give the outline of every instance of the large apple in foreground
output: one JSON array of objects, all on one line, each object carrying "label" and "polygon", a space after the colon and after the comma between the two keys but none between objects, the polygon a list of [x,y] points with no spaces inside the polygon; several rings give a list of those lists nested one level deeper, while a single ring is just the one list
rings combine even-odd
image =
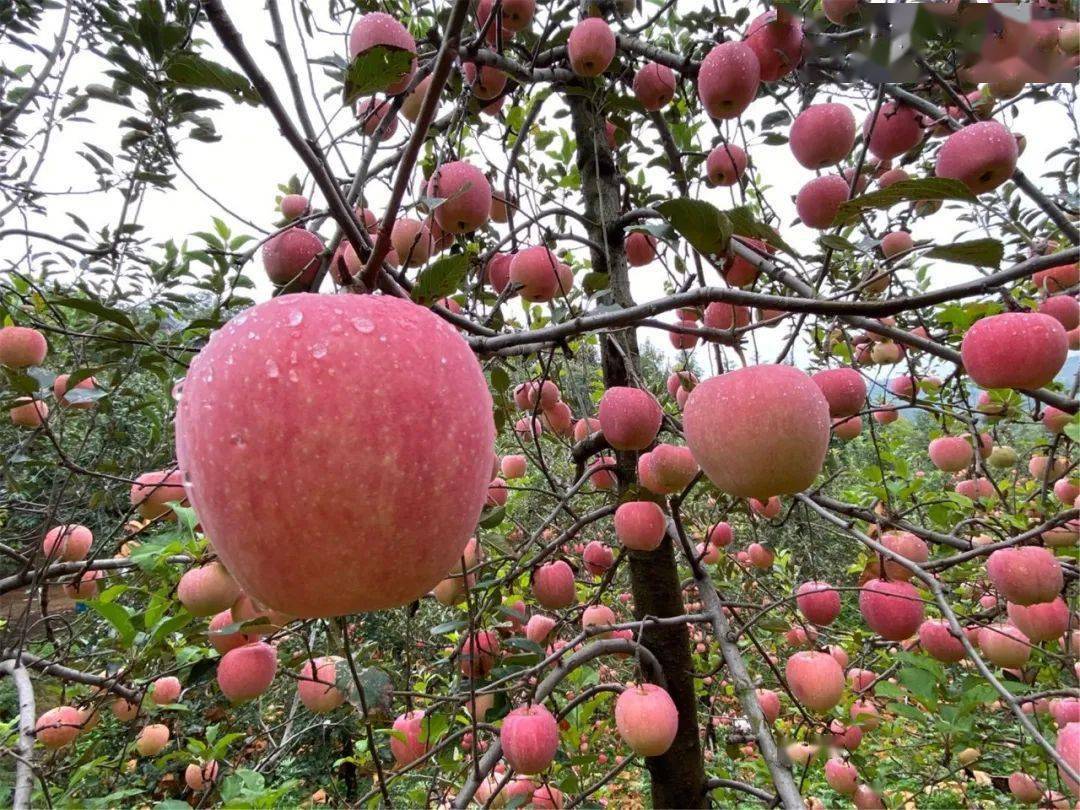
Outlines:
[{"label": "large apple in foreground", "polygon": [[387,296],[298,294],[276,298],[242,313],[217,332],[190,366],[176,417],[176,455],[188,481],[191,500],[222,561],[247,593],[266,606],[299,617],[323,617],[396,607],[424,596],[458,563],[486,499],[494,447],[491,397],[477,361],[455,329],[423,307]]}]

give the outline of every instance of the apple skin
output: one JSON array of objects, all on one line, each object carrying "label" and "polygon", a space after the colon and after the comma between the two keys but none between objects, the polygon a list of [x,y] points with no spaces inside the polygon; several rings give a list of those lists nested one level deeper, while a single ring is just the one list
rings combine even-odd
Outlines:
[{"label": "apple skin", "polygon": [[49,710],[40,715],[36,722],[35,729],[35,737],[46,749],[57,749],[70,744],[78,735],[82,728],[82,716],[77,708],[70,706],[61,706]]},{"label": "apple skin", "polygon": [[232,606],[240,596],[241,589],[234,579],[220,562],[214,561],[204,565],[191,569],[183,574],[177,588],[177,598],[192,615],[202,617],[214,615]]},{"label": "apple skin", "polygon": [[[267,607],[298,617],[327,617],[404,605],[425,595],[458,563],[486,499],[495,445],[489,388],[473,353],[455,328],[425,308],[390,296],[301,294],[279,297],[243,312],[218,331],[191,364],[177,415],[175,450],[190,483],[189,496],[222,562],[245,591]],[[313,401],[343,418],[310,423]],[[328,589],[326,560],[333,560],[336,586]],[[326,469],[355,469],[356,475],[327,477]],[[295,453],[295,441],[302,430],[306,453]],[[355,499],[356,486],[363,486],[370,498]],[[266,474],[263,463],[273,465],[274,475]]]},{"label": "apple skin", "polygon": [[956,472],[966,469],[972,461],[974,453],[972,446],[965,438],[954,436],[943,436],[930,441],[928,448],[928,454],[931,461],[938,469],[948,472]]},{"label": "apple skin", "polygon": [[760,63],[753,49],[744,42],[729,41],[713,46],[700,65],[697,82],[698,95],[706,112],[710,117],[724,119],[737,119],[755,98],[762,78]]},{"label": "apple skin", "polygon": [[459,657],[459,669],[466,678],[482,678],[487,676],[494,666],[500,654],[500,645],[498,635],[495,631],[478,631],[467,637],[463,643]]},{"label": "apple skin", "polygon": [[748,165],[748,158],[746,152],[739,145],[729,143],[720,145],[709,152],[706,159],[706,175],[709,183],[715,186],[733,186],[741,179]]},{"label": "apple skin", "polygon": [[1069,609],[1061,597],[1056,597],[1053,601],[1026,606],[1012,603],[1007,603],[1007,615],[1012,623],[1034,642],[1046,642],[1059,638],[1068,630],[1070,618]]},{"label": "apple skin", "polygon": [[314,233],[299,227],[293,227],[275,235],[264,244],[262,250],[263,266],[270,281],[277,286],[283,286],[288,292],[305,288],[311,284],[319,268],[319,258],[324,249],[323,241]]},{"label": "apple skin", "polygon": [[793,694],[803,706],[814,712],[826,712],[839,703],[844,689],[844,676],[841,667],[830,654],[813,651],[800,651],[789,657],[785,669],[785,675],[789,686]]},{"label": "apple skin", "polygon": [[397,716],[392,726],[393,731],[404,736],[404,740],[396,736],[391,736],[390,743],[391,751],[396,763],[403,766],[408,764],[422,757],[428,750],[430,741],[425,739],[424,722],[425,712],[421,710],[416,710]]},{"label": "apple skin", "polygon": [[850,153],[855,141],[856,127],[854,116],[846,105],[835,103],[824,103],[808,106],[796,117],[789,130],[789,146],[797,161],[804,167],[810,169],[819,169],[839,163]]},{"label": "apple skin", "polygon": [[1046,314],[1027,312],[1009,312],[982,318],[970,327],[964,335],[961,346],[963,364],[970,378],[982,388],[1038,389],[1051,382],[1064,365],[1068,351],[1067,332],[1058,320]]},{"label": "apple skin", "polygon": [[130,490],[129,496],[131,505],[136,507],[141,517],[148,520],[168,516],[172,518],[171,509],[166,505],[171,502],[187,503],[188,496],[183,486],[183,474],[178,470],[169,472],[165,471],[148,472],[137,477]]},{"label": "apple skin", "polygon": [[1020,668],[1027,662],[1031,652],[1030,639],[1017,628],[1008,624],[1001,623],[981,628],[979,634],[979,647],[984,657],[1001,668]]},{"label": "apple skin", "polygon": [[184,778],[186,786],[190,789],[197,792],[206,789],[216,782],[218,777],[219,767],[216,761],[212,760],[206,763],[190,763],[185,770]]},{"label": "apple skin", "polygon": [[867,625],[875,632],[888,640],[897,641],[909,638],[922,624],[924,613],[924,606],[915,587],[907,582],[875,579],[867,582],[860,591],[859,606]]},{"label": "apple skin", "polygon": [[427,186],[427,195],[446,200],[434,210],[434,221],[445,231],[452,234],[471,232],[487,223],[490,217],[492,194],[490,182],[480,169],[465,161],[453,161],[440,165],[432,175]]},{"label": "apple skin", "polygon": [[617,507],[614,519],[614,524],[616,536],[620,543],[627,548],[638,551],[652,551],[659,547],[666,532],[667,519],[661,507],[653,501],[628,501]]},{"label": "apple skin", "polygon": [[84,410],[93,408],[97,402],[92,400],[84,401],[69,401],[66,395],[69,390],[80,390],[94,391],[96,387],[96,381],[94,377],[84,378],[69,389],[68,382],[71,375],[67,374],[60,374],[54,379],[52,387],[53,393],[59,405]]},{"label": "apple skin", "polygon": [[[609,606],[599,604],[588,606],[583,612],[581,622],[583,630],[593,627],[609,626],[615,624],[617,620],[614,613]],[[611,631],[596,634],[596,638],[605,639],[611,637]]]},{"label": "apple skin", "polygon": [[[1080,723],[1074,722],[1067,725],[1059,732],[1056,745],[1056,749],[1062,759],[1071,764],[1075,770],[1076,765],[1080,760]],[[1062,779],[1074,796],[1080,796],[1080,784],[1066,775],[1059,765],[1059,771]]]},{"label": "apple skin", "polygon": [[557,560],[545,564],[536,569],[533,579],[533,593],[539,603],[544,607],[552,610],[567,607],[576,601],[576,593],[574,583],[574,572],[564,560]]},{"label": "apple skin", "polygon": [[954,663],[960,661],[967,655],[961,641],[952,635],[947,622],[943,620],[926,620],[919,626],[918,635],[921,646],[928,654],[937,660],[947,663]]},{"label": "apple skin", "polygon": [[655,398],[648,392],[638,388],[618,386],[606,389],[597,408],[602,433],[612,447],[618,450],[643,450],[654,441],[662,423],[663,412]]},{"label": "apple skin", "polygon": [[995,189],[1011,177],[1016,167],[1018,152],[1016,139],[1008,129],[996,120],[974,122],[953,133],[946,139],[939,150],[935,170],[936,177],[955,179],[965,184],[976,195]]},{"label": "apple skin", "polygon": [[852,368],[837,368],[824,370],[811,375],[811,379],[821,390],[829,405],[830,416],[834,418],[850,417],[860,412],[866,404],[867,390],[862,375]]},{"label": "apple skin", "polygon": [[996,589],[1010,602],[1023,606],[1054,601],[1063,588],[1064,580],[1060,562],[1045,548],[1025,546],[999,549],[992,553],[986,563],[987,574]]},{"label": "apple skin", "polygon": [[840,594],[825,582],[810,581],[800,585],[796,591],[796,603],[798,608],[808,621],[819,626],[826,626],[832,623],[840,613],[841,607]]},{"label": "apple skin", "polygon": [[227,609],[216,614],[209,624],[208,635],[210,643],[218,652],[222,654],[252,641],[258,640],[259,636],[255,634],[247,634],[236,631],[224,634],[215,632],[236,623],[233,619],[231,610]]},{"label": "apple skin", "polygon": [[1027,804],[1033,804],[1039,801],[1044,791],[1038,782],[1029,775],[1016,771],[1009,776],[1008,783],[1009,791],[1017,800]]},{"label": "apple skin", "polygon": [[141,756],[151,757],[156,756],[168,746],[170,735],[168,727],[163,724],[150,724],[141,729],[137,737],[135,744],[136,749]]},{"label": "apple skin", "polygon": [[509,278],[511,283],[522,286],[517,292],[526,302],[543,302],[550,301],[558,295],[560,290],[560,282],[558,271],[560,261],[551,250],[542,245],[525,248],[514,254],[509,264]]},{"label": "apple skin", "polygon": [[[805,373],[789,366],[761,365],[735,370],[702,382],[690,394],[684,410],[684,429],[688,447],[703,471],[720,490],[736,496],[766,499],[772,496],[800,492],[812,484],[820,471],[829,443],[829,406],[823,394]],[[771,462],[778,458],[787,459],[782,467]],[[758,429],[768,424],[769,430]]]},{"label": "apple skin", "polygon": [[601,75],[608,67],[614,58],[617,48],[615,36],[610,27],[605,21],[597,17],[589,17],[576,24],[572,30],[567,41],[567,53],[573,72],[579,76],[594,77]]},{"label": "apple skin", "polygon": [[236,648],[224,654],[218,664],[217,673],[218,684],[223,694],[233,703],[241,703],[255,698],[264,693],[272,683],[277,671],[277,657],[276,650],[266,642],[257,641]]},{"label": "apple skin", "polygon": [[839,175],[831,174],[814,178],[803,185],[796,196],[796,210],[804,225],[811,228],[822,230],[832,227],[840,207],[849,197],[850,190],[847,182]]},{"label": "apple skin", "polygon": [[544,644],[557,623],[555,619],[542,614],[534,614],[528,621],[525,628],[526,638],[531,641],[537,644]]},{"label": "apple skin", "polygon": [[676,91],[676,79],[673,71],[666,66],[655,62],[648,62],[635,73],[632,85],[634,95],[646,110],[651,111],[660,110],[672,100]]},{"label": "apple skin", "polygon": [[48,352],[48,345],[44,336],[38,331],[29,327],[11,326],[0,328],[0,365],[6,366],[10,368],[23,368],[40,365],[44,360]]},{"label": "apple skin", "polygon": [[764,717],[769,724],[774,723],[780,715],[781,707],[778,694],[772,690],[760,688],[756,690],[756,696]]},{"label": "apple skin", "polygon": [[166,676],[155,680],[152,685],[152,690],[150,694],[152,701],[159,705],[165,705],[174,704],[178,702],[182,689],[179,679],[173,676]]},{"label": "apple skin", "polygon": [[300,700],[309,711],[316,714],[328,713],[345,703],[345,694],[335,686],[337,678],[337,666],[345,660],[338,656],[324,656],[318,658],[305,660],[299,671],[300,678],[297,683],[297,692]]},{"label": "apple skin", "polygon": [[[351,30],[349,40],[349,53],[351,60],[377,46],[386,46],[415,54],[417,49],[415,40],[402,23],[390,15],[382,12],[371,12],[360,16]],[[406,89],[416,69],[416,61],[414,57],[408,72],[399,79],[389,84],[384,90],[389,95],[399,94]]]},{"label": "apple skin", "polygon": [[858,781],[858,772],[854,765],[844,760],[835,757],[829,759],[824,765],[824,773],[826,781],[831,788],[842,795],[849,796],[854,795]]},{"label": "apple skin", "polygon": [[614,561],[614,556],[610,546],[596,540],[588,542],[583,553],[583,560],[587,571],[594,576],[601,576],[611,567]]},{"label": "apple skin", "polygon": [[45,535],[42,542],[42,550],[46,557],[54,561],[77,561],[85,559],[93,543],[93,534],[87,527],[77,524],[68,524],[53,527]]},{"label": "apple skin", "polygon": [[625,243],[625,250],[628,264],[632,267],[639,267],[646,266],[654,260],[657,254],[656,249],[657,239],[649,234],[638,232],[632,232],[627,237]]},{"label": "apple skin", "polygon": [[514,709],[504,718],[500,734],[504,757],[512,768],[521,773],[527,775],[537,774],[546,769],[553,761],[559,744],[559,728],[554,716],[542,705],[534,704]]},{"label": "apple skin", "polygon": [[801,22],[786,15],[781,19],[776,10],[771,9],[751,21],[746,31],[744,40],[754,53],[759,63],[761,80],[765,82],[773,82],[787,75],[801,63],[804,53],[804,37]]},{"label": "apple skin", "polygon": [[880,159],[884,160],[898,157],[918,145],[922,140],[924,135],[920,113],[908,106],[895,101],[888,101],[881,105],[875,120],[873,111],[864,122],[863,129],[864,136],[873,129],[869,142],[869,151]]},{"label": "apple skin", "polygon": [[648,757],[660,756],[669,749],[677,734],[679,721],[677,708],[667,691],[654,684],[645,683],[627,688],[618,696],[615,707],[615,722],[619,735],[635,754]]}]

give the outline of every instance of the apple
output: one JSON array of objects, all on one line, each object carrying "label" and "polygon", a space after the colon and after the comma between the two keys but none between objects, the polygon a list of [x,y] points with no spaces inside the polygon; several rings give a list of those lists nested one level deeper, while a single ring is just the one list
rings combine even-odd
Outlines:
[{"label": "apple", "polygon": [[668,692],[656,684],[644,683],[636,686],[628,686],[618,697],[615,707],[615,722],[619,735],[635,754],[648,757],[660,756],[669,749],[677,734],[679,723],[678,711]]},{"label": "apple", "polygon": [[150,724],[141,729],[136,739],[135,744],[136,749],[141,756],[148,757],[156,756],[167,747],[170,737],[170,732],[167,726],[163,724]]},{"label": "apple", "polygon": [[859,413],[865,407],[867,394],[866,385],[861,374],[852,368],[825,369],[810,376],[811,380],[819,387],[829,406],[830,416],[834,418],[848,417]]},{"label": "apple", "polygon": [[800,585],[796,590],[796,603],[798,608],[807,620],[819,626],[826,626],[832,623],[840,613],[841,607],[840,594],[827,583],[815,581],[810,581]]},{"label": "apple", "polygon": [[965,369],[975,384],[985,388],[1038,389],[1050,383],[1061,369],[1067,357],[1068,343],[1066,331],[1059,321],[1045,314],[1028,312],[1009,312],[982,318],[971,326],[964,335],[961,345],[961,355]]},{"label": "apple", "polygon": [[48,347],[45,337],[38,331],[29,327],[11,326],[0,327],[0,364],[12,368],[24,368],[41,365],[44,361],[48,351]]},{"label": "apple", "polygon": [[[370,12],[360,16],[350,32],[349,43],[350,60],[377,47],[382,47],[416,53],[416,42],[404,25],[390,15],[382,12]],[[416,69],[416,61],[414,57],[408,71],[400,78],[388,83],[386,87],[380,89],[390,95],[399,94],[406,89]]]},{"label": "apple", "polygon": [[336,686],[338,665],[344,663],[344,659],[338,656],[325,656],[305,660],[299,671],[299,679],[297,683],[297,693],[300,700],[309,711],[316,714],[328,713],[345,703],[345,694]]},{"label": "apple", "polygon": [[947,663],[955,663],[965,658],[966,652],[960,640],[953,635],[946,621],[942,620],[926,620],[918,627],[918,635],[921,646],[929,655],[938,660]]},{"label": "apple", "polygon": [[154,703],[160,705],[168,705],[177,703],[179,699],[182,689],[179,679],[173,676],[168,676],[156,679],[151,686],[150,696]]},{"label": "apple", "polygon": [[788,685],[796,699],[807,709],[817,712],[826,712],[839,703],[844,689],[844,677],[842,668],[830,654],[813,651],[800,651],[789,657],[786,664],[785,673]]},{"label": "apple", "polygon": [[737,119],[755,98],[762,78],[760,62],[754,50],[744,42],[726,41],[713,47],[705,57],[700,66],[697,79],[697,91],[705,111],[710,117],[724,119]]},{"label": "apple", "polygon": [[77,524],[68,524],[53,527],[45,535],[42,542],[42,551],[49,560],[56,561],[77,561],[85,559],[93,543],[93,534],[87,527]]},{"label": "apple", "polygon": [[426,754],[430,747],[425,720],[425,713],[421,710],[414,710],[398,716],[392,724],[392,734],[390,740],[390,748],[396,763],[400,766],[405,766],[419,759]]},{"label": "apple", "polygon": [[504,756],[508,764],[521,774],[530,775],[542,772],[553,762],[559,743],[559,730],[555,717],[541,704],[532,704],[513,709],[503,720],[500,736]]},{"label": "apple", "polygon": [[874,632],[891,641],[899,641],[910,637],[923,622],[924,607],[916,588],[907,582],[873,579],[866,583],[860,591],[859,604],[860,610],[866,623]]},{"label": "apple", "polygon": [[214,615],[232,606],[240,596],[241,589],[234,579],[220,562],[214,561],[204,565],[191,569],[182,575],[177,588],[177,598],[192,615],[201,617]]},{"label": "apple", "polygon": [[840,163],[850,153],[855,141],[856,127],[854,116],[846,105],[835,103],[824,103],[807,106],[795,119],[789,130],[789,146],[796,159],[803,167],[815,170]]},{"label": "apple", "polygon": [[597,410],[602,433],[610,445],[617,450],[643,450],[654,441],[661,425],[663,414],[659,404],[651,394],[641,389],[622,386],[607,388],[601,399]]},{"label": "apple", "polygon": [[614,518],[614,525],[616,536],[620,543],[627,548],[638,551],[653,551],[660,545],[666,532],[667,518],[659,505],[651,501],[629,501],[620,505],[616,510]]},{"label": "apple", "polygon": [[72,706],[60,706],[49,710],[40,715],[36,721],[34,734],[37,740],[48,749],[56,749],[70,744],[78,735],[82,729],[82,716],[78,709]]},{"label": "apple", "polygon": [[573,604],[576,600],[576,595],[573,571],[565,561],[557,560],[542,565],[534,571],[532,587],[534,596],[543,607],[550,609],[559,609]]},{"label": "apple", "polygon": [[1064,583],[1060,562],[1045,548],[1030,546],[997,549],[991,554],[986,563],[987,574],[997,590],[1010,602],[1023,606],[1053,601],[1059,595]]},{"label": "apple", "polygon": [[272,683],[277,671],[277,656],[275,648],[262,641],[255,641],[227,651],[218,663],[217,672],[218,685],[225,697],[233,703],[242,703],[257,697],[265,692]]}]

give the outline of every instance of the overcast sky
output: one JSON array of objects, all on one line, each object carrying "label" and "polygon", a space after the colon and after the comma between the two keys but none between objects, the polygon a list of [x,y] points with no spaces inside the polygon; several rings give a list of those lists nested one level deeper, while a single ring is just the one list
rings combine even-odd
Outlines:
[{"label": "overcast sky", "polygon": [[[212,145],[189,140],[181,145],[183,166],[199,184],[230,209],[268,230],[274,228],[277,187],[295,173],[306,179],[301,161],[291,152],[266,108],[228,103],[212,117],[223,140]],[[38,176],[38,186],[51,191],[93,189],[90,167],[75,154],[87,141],[116,154],[122,132],[115,124],[131,111],[96,102],[91,108],[93,122],[54,128],[48,157]],[[199,193],[184,177],[177,174],[174,191],[147,195],[139,218],[152,240],[179,239],[194,231],[209,229],[209,216],[223,217],[237,233],[252,231]],[[786,145],[768,146],[758,142],[750,147],[751,159],[771,203],[783,219],[783,236],[798,249],[812,251],[818,232],[792,223],[795,218],[792,197],[814,174],[797,163]],[[1022,105],[1019,119],[1005,121],[1027,137],[1028,144],[1019,166],[1037,181],[1046,167],[1046,155],[1075,135],[1071,123],[1058,104]],[[267,42],[272,35],[269,20],[260,2],[246,0],[226,4],[253,55],[287,100],[288,94],[280,64]],[[74,210],[94,228],[115,221],[121,202],[118,194],[98,194],[52,199],[48,218],[29,215],[25,224],[60,234],[72,230],[63,210]],[[913,237],[946,243],[986,235],[975,232],[963,233],[953,210],[947,207],[935,215],[915,221]],[[663,295],[661,266],[632,269],[633,294],[639,303]],[[333,117],[332,131],[341,132],[352,115],[341,109],[337,94],[325,102],[321,96],[332,87],[318,66],[313,71],[327,117]],[[311,58],[345,52],[344,24],[336,35],[320,34],[307,46]],[[966,266],[935,262],[932,273],[934,286],[957,283],[979,272]],[[99,75],[106,65],[85,51],[74,58],[69,71],[82,84]],[[770,362],[783,342],[784,328],[752,332],[762,361]],[[731,191],[697,186],[693,195],[725,208],[737,202]],[[288,1],[281,3],[293,58],[298,65],[304,61]],[[838,93],[835,98],[850,103],[860,124],[865,117],[864,91]],[[271,289],[257,261],[246,271],[257,284],[256,298],[268,298]],[[642,329],[641,336],[677,360],[666,333]],[[775,104],[769,98],[758,98],[747,113],[759,118]],[[236,65],[213,38],[209,55],[234,69]],[[386,189],[369,187],[367,196],[380,214]],[[404,120],[386,150],[398,147],[408,136],[409,126]],[[0,55],[11,66],[29,62],[24,51]],[[672,187],[662,172],[653,169],[648,176],[660,189]],[[492,141],[484,145],[483,154],[497,163],[503,155]],[[21,255],[21,245],[0,245],[0,256]],[[5,228],[23,225],[17,212],[6,217]],[[567,117],[543,122],[545,126],[570,127]],[[649,127],[641,126],[647,143],[657,145]],[[360,147],[350,146],[347,157],[358,161]],[[708,363],[707,353],[698,348],[699,362]],[[333,228],[325,224],[321,233],[328,238]],[[301,84],[308,90],[306,71],[302,71]],[[582,246],[569,243],[565,247],[580,250]],[[708,280],[717,284],[716,276],[710,273]]]}]

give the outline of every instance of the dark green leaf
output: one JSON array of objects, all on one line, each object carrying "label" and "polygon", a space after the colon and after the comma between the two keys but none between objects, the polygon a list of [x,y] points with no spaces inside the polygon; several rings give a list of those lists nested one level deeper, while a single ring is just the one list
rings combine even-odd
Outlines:
[{"label": "dark green leaf", "polygon": [[260,98],[250,83],[243,75],[224,66],[192,53],[182,53],[172,58],[166,68],[166,73],[177,85],[187,88],[216,90],[225,93],[238,101],[244,101],[256,105]]},{"label": "dark green leaf", "polygon": [[656,207],[678,233],[682,236],[702,255],[716,255],[724,252],[733,231],[732,223],[728,217],[713,205],[705,201],[682,198],[664,201]]},{"label": "dark green leaf", "polygon": [[106,619],[117,631],[124,646],[129,646],[135,637],[135,629],[127,610],[122,606],[114,602],[104,603],[97,601],[88,602],[89,607]]},{"label": "dark green leaf", "polygon": [[883,189],[859,196],[842,204],[838,212],[834,224],[839,225],[849,224],[857,220],[861,212],[870,209],[885,209],[902,202],[924,200],[942,200],[953,199],[973,202],[976,198],[964,184],[956,180],[944,178],[920,178],[922,179],[903,180]]},{"label": "dark green leaf", "polygon": [[63,297],[53,299],[49,302],[56,306],[66,307],[84,311],[121,326],[130,331],[135,332],[136,328],[134,324],[126,314],[118,310],[106,306],[98,301],[79,298]]},{"label": "dark green leaf", "polygon": [[416,56],[411,51],[385,46],[377,46],[358,55],[349,66],[344,80],[344,104],[351,105],[359,98],[384,91],[407,75]]},{"label": "dark green leaf", "polygon": [[925,258],[936,258],[956,263],[995,268],[999,266],[1004,254],[1004,248],[1001,242],[995,239],[986,238],[936,247],[925,254]]},{"label": "dark green leaf", "polygon": [[413,301],[429,304],[456,291],[464,280],[469,270],[469,258],[464,254],[455,254],[440,259],[427,267],[421,273],[417,283],[412,292]]}]

